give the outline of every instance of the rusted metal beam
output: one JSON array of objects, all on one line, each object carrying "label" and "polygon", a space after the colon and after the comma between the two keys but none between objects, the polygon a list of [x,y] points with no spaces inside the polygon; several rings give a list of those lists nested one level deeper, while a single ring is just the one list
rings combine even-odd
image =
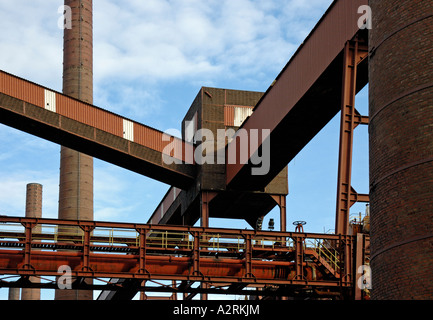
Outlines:
[{"label": "rusted metal beam", "polygon": [[201,218],[200,216],[201,223],[201,227],[205,228],[209,227],[210,207],[209,205],[213,198],[215,198],[218,194],[217,192],[207,191],[203,191],[200,193],[201,211]]},{"label": "rusted metal beam", "polygon": [[157,130],[84,102],[80,101],[10,74],[0,70],[0,122],[4,124],[25,132],[114,164],[157,180],[181,188],[185,188],[191,185],[195,177],[195,167],[193,157],[193,145]]},{"label": "rusted metal beam", "polygon": [[[275,81],[255,107],[252,115],[242,124],[241,129],[245,129],[250,139],[254,130],[269,129],[270,152],[269,159],[269,173],[261,175],[254,175],[251,170],[254,166],[251,159],[254,154],[258,154],[264,143],[259,143],[256,150],[250,150],[248,164],[238,163],[233,164],[226,162],[227,184],[229,188],[241,190],[247,188],[254,190],[262,190],[313,138],[339,111],[341,95],[341,69],[342,53],[346,42],[354,37],[360,31],[357,23],[359,19],[358,8],[362,5],[368,5],[368,0],[340,0],[334,2],[279,75]],[[235,140],[228,145],[226,154],[237,151],[237,155],[240,150],[239,142]],[[368,76],[358,83],[367,84]],[[365,64],[362,71],[365,73]]]},{"label": "rusted metal beam", "polygon": [[[220,234],[226,236],[241,237],[248,234],[255,236],[256,237],[273,238],[297,238],[300,234],[296,232],[262,231],[247,229],[212,228],[207,228],[190,226],[168,225],[160,225],[133,223],[99,221],[62,220],[47,218],[15,217],[17,216],[0,216],[0,233],[2,228],[2,224],[10,223],[21,224],[31,223],[36,224],[41,224],[59,226],[74,226],[81,227],[90,226],[94,228],[113,228],[139,230],[142,229],[147,233],[151,231],[162,231],[183,233],[181,232],[190,233],[195,232],[215,234]],[[314,238],[328,240],[337,240],[338,236],[334,234],[308,233],[302,233],[302,237],[309,238]]]},{"label": "rusted metal beam", "polygon": [[[76,221],[32,218],[0,217],[0,226],[2,230],[11,223],[20,223],[24,229],[21,233],[1,231],[2,237],[0,255],[0,273],[27,276],[57,276],[59,266],[66,265],[71,267],[73,277],[92,278],[113,278],[137,280],[174,280],[186,283],[197,281],[204,285],[202,289],[206,290],[210,283],[241,283],[247,285],[290,285],[341,286],[339,279],[324,278],[318,270],[313,271],[314,266],[304,260],[304,240],[312,234],[222,229],[194,227],[162,226],[113,223],[89,221]],[[99,243],[114,241],[111,237],[105,239],[100,236],[93,238],[93,233],[108,226],[129,230],[135,230],[141,237],[128,247],[132,250],[121,254],[98,252]],[[44,233],[38,233],[38,241],[33,238],[32,229],[37,225],[47,229],[47,225],[64,226],[80,226],[84,236],[75,235],[70,239],[55,243],[52,236],[47,237]],[[160,233],[170,235],[167,231],[186,232],[192,237],[178,238],[177,247],[186,246],[184,250],[178,250],[173,243],[162,237],[158,248],[146,239],[155,238],[155,232],[165,230]],[[210,237],[224,238],[228,241],[238,238],[242,243],[233,242],[236,256],[225,255],[228,247],[210,246]],[[285,235],[290,236],[297,246],[281,246],[281,240]],[[340,239],[337,235],[320,235],[314,235],[335,240]],[[40,247],[49,249],[58,244],[58,250],[42,251]],[[262,257],[264,249],[273,254]],[[295,249],[296,259],[291,259],[290,254]],[[263,241],[272,241],[272,245],[264,246]],[[21,247],[25,249],[13,250],[6,247]],[[342,286],[352,286],[350,282],[345,282]],[[277,245],[281,251],[275,251]],[[164,248],[172,247],[171,251]]]},{"label": "rusted metal beam", "polygon": [[[138,274],[137,255],[131,255],[91,254],[89,257],[91,261],[87,270],[83,266],[83,253],[71,252],[40,252],[32,254],[31,264],[32,268],[27,267],[21,250],[0,250],[0,273],[33,276],[58,276],[59,267],[65,265],[75,267],[70,274],[75,277],[121,278],[143,280],[173,280],[220,282],[226,283],[228,282],[254,284],[303,284],[307,283],[339,286],[338,281],[324,281],[311,279],[311,271],[308,277],[301,279],[296,279],[290,275],[295,263],[289,262],[253,261],[252,268],[254,277],[246,277],[245,263],[244,259],[230,259],[200,258],[200,274],[190,272],[191,259],[186,257],[154,256],[149,256],[147,264],[150,274]],[[310,268],[304,263],[302,268]],[[10,265],[16,265],[11,269]]]},{"label": "rusted metal beam", "polygon": [[271,195],[272,199],[276,202],[280,209],[280,231],[285,232],[286,230],[287,219],[286,214],[286,195]]},{"label": "rusted metal beam", "polygon": [[[256,287],[256,290],[251,290],[251,287],[246,284],[237,284],[232,287],[226,288],[219,285],[211,286],[207,288],[197,287],[190,287],[184,290],[179,290],[170,286],[164,286],[148,285],[149,281],[144,281],[133,289],[135,293],[132,296],[127,293],[122,293],[115,300],[129,300],[133,298],[138,291],[145,297],[145,292],[166,293],[184,293],[184,300],[190,300],[198,294],[211,294],[224,295],[235,294],[248,296],[271,297],[280,297],[283,295],[290,295],[295,296],[294,291],[301,291],[302,289],[311,292],[304,296],[301,292],[297,295],[303,297],[333,298],[342,296],[340,289],[334,285],[328,286],[321,286],[316,289],[312,290],[313,287],[300,285],[286,286],[281,286],[276,290],[273,285],[266,286],[262,285]],[[17,281],[4,281],[0,278],[0,287],[9,288],[22,288],[25,284],[25,288],[57,289],[57,285],[55,282],[41,283],[31,283],[22,278]],[[109,283],[105,284],[88,284],[77,282],[72,282],[72,289],[87,290],[107,290],[119,293],[126,289],[123,285]],[[165,296],[164,300],[168,300]]]},{"label": "rusted metal beam", "polygon": [[359,39],[357,35],[355,38],[347,42],[344,49],[343,64],[343,73],[341,107],[340,141],[339,152],[338,180],[337,185],[336,221],[335,234],[348,234],[350,207],[357,201],[369,201],[368,197],[358,195],[351,185],[353,145],[354,131],[357,125],[368,122],[366,117],[362,117],[356,110],[355,105],[355,98],[357,89],[358,67],[368,56],[368,46],[367,39]]},{"label": "rusted metal beam", "polygon": [[354,272],[355,276],[354,291],[355,291],[354,296],[355,300],[362,300],[366,294],[364,289],[358,283],[363,275],[360,271],[360,266],[365,273],[365,269],[369,266],[369,260],[370,256],[368,251],[369,251],[370,240],[366,234],[358,233],[356,236],[356,248],[354,259]]}]

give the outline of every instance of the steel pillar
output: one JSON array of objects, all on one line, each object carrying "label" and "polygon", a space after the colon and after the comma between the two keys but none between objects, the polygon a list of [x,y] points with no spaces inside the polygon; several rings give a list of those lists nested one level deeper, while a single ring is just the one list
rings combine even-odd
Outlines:
[{"label": "steel pillar", "polygon": [[358,194],[351,185],[352,163],[353,140],[355,128],[360,124],[368,124],[368,117],[361,116],[355,107],[355,103],[357,76],[357,67],[368,55],[368,45],[360,41],[357,36],[352,40],[347,42],[344,49],[344,66],[343,70],[341,119],[340,130],[339,162],[338,169],[337,196],[335,233],[344,235],[348,234],[350,207],[356,202],[369,202],[369,195],[365,194]]},{"label": "steel pillar", "polygon": [[213,198],[217,195],[217,192],[207,191],[202,191],[200,195],[201,212],[200,216],[201,220],[201,227],[208,228],[209,226],[209,204]]},{"label": "steel pillar", "polygon": [[[366,285],[363,289],[363,287],[358,284],[363,279],[359,279],[363,276],[370,276],[370,274],[366,275],[367,271],[369,267],[369,246],[370,242],[369,238],[366,234],[358,233],[356,236],[356,250],[354,258],[355,269],[352,273],[356,275],[355,277],[354,288],[354,294],[355,300],[366,300],[366,293],[368,289]],[[367,281],[371,281],[371,279],[367,279]]]},{"label": "steel pillar", "polygon": [[280,208],[280,231],[285,232],[287,228],[286,226],[287,222],[286,207],[286,196],[284,195],[271,195],[271,196]]}]

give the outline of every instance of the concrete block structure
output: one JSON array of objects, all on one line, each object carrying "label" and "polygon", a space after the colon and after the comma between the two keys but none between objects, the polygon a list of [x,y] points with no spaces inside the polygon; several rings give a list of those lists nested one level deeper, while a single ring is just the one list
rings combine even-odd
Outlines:
[{"label": "concrete block structure", "polygon": [[[227,188],[226,179],[227,144],[231,138],[225,134],[237,132],[244,122],[253,112],[253,108],[263,95],[263,92],[244,91],[206,87],[202,87],[187,112],[182,122],[182,138],[195,144],[202,144],[202,149],[195,153],[196,158],[203,155],[202,164],[197,167],[196,179],[190,188],[183,190],[172,187],[167,193],[149,220],[150,223],[159,224],[169,224],[192,225],[200,219],[201,226],[209,226],[208,217],[223,218],[245,219],[252,227],[256,227],[257,220],[262,218],[277,205],[281,208],[282,227],[285,231],[285,197],[288,193],[287,167],[282,170],[264,190],[258,191],[232,190]],[[206,142],[210,136],[214,140]]]}]

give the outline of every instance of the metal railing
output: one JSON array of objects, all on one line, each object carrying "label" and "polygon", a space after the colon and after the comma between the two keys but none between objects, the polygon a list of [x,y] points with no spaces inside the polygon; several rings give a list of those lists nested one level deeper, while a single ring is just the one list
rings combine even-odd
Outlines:
[{"label": "metal railing", "polygon": [[[96,227],[91,231],[90,244],[95,247],[102,246],[123,246],[133,248],[138,247],[140,243],[140,234],[136,229],[120,228]],[[38,224],[32,230],[32,240],[39,242],[50,243],[63,243],[67,242],[82,245],[84,242],[84,232],[79,226],[64,226],[45,224]],[[146,241],[146,247],[153,249],[176,249],[193,250],[194,234],[191,232],[180,232],[164,230],[151,230],[145,233]],[[246,237],[242,234],[230,234],[228,230],[227,233],[200,233],[199,246],[201,250],[218,251],[232,251],[241,252],[246,250],[247,245]],[[264,235],[252,235],[251,240],[252,248],[258,250],[272,250],[277,249],[294,250],[294,240],[290,237],[280,237]],[[337,250],[331,247],[328,241],[322,239],[306,238],[304,245],[304,249],[313,249],[317,252],[318,256],[325,260],[333,269],[338,270],[340,263]],[[20,241],[24,241],[25,237],[24,226],[19,223],[6,223],[0,225],[0,240],[6,237]]]},{"label": "metal railing", "polygon": [[316,252],[319,258],[323,259],[335,272],[339,273],[340,272],[340,268],[341,262],[340,264],[339,254],[338,250],[333,247],[330,243],[329,241],[321,239],[310,239],[310,244],[311,244],[310,248],[313,248]]},{"label": "metal railing", "polygon": [[188,281],[210,281],[216,283],[244,283],[250,285],[300,285],[311,284],[330,287],[353,286],[351,282],[344,282],[338,276],[330,277],[325,275],[326,270],[320,270],[308,260],[308,255],[314,254],[326,268],[339,270],[338,253],[327,244],[337,242],[343,249],[350,250],[353,243],[350,237],[343,241],[341,235],[318,234],[213,228],[86,221],[76,221],[35,218],[0,217],[0,272],[7,274],[22,274],[57,275],[59,265],[72,264],[74,276],[103,278],[158,279]]}]

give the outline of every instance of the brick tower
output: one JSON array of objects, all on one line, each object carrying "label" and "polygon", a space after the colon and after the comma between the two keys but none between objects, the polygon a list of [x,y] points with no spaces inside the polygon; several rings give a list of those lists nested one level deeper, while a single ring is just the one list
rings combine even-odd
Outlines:
[{"label": "brick tower", "polygon": [[431,268],[433,260],[433,84],[433,0],[370,0],[373,17],[373,27],[370,31],[370,92],[370,174],[372,299],[433,299],[433,275]]}]

